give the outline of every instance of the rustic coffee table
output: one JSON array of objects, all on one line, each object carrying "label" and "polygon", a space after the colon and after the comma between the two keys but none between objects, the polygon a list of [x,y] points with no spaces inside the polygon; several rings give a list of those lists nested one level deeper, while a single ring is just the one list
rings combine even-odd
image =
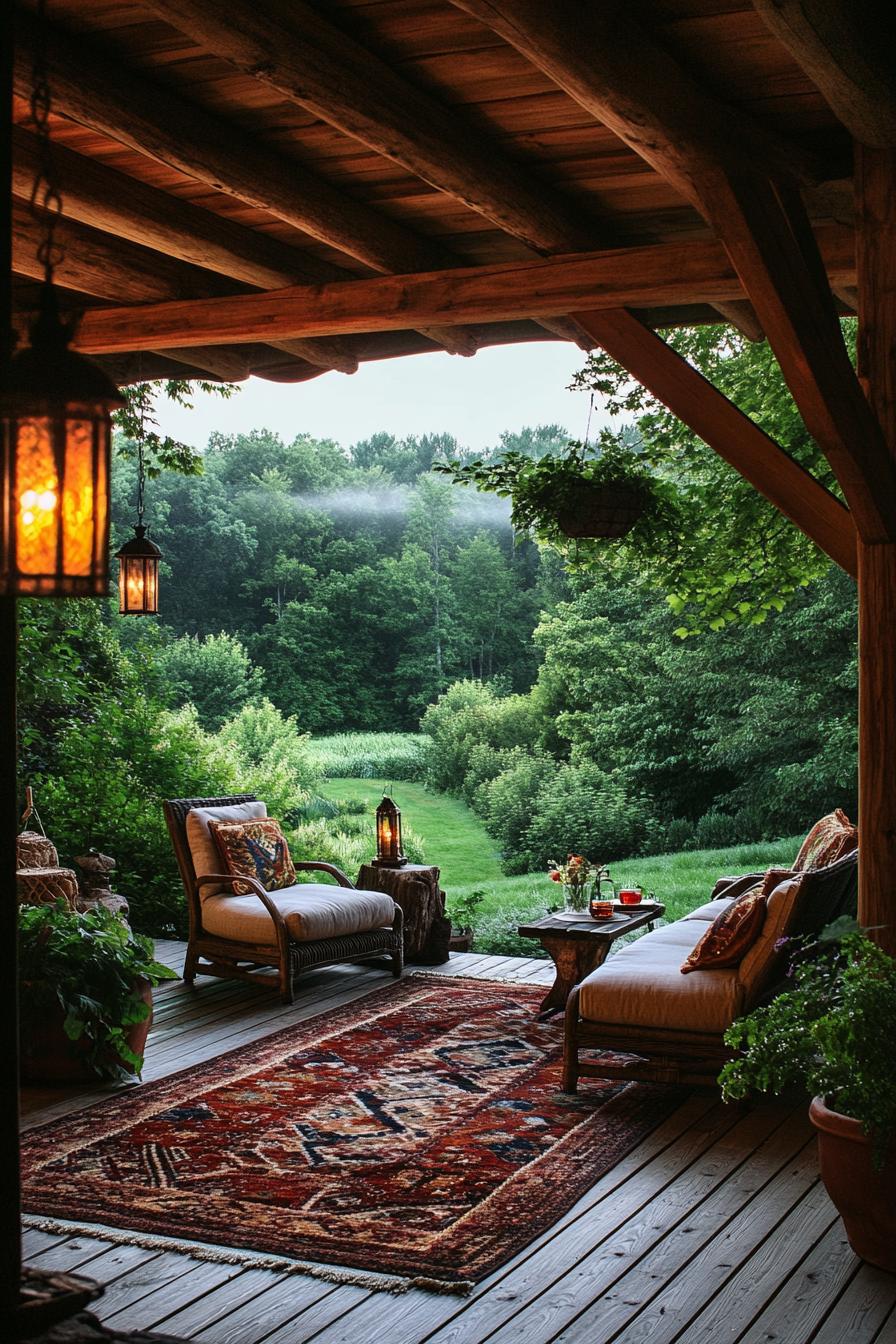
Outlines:
[{"label": "rustic coffee table", "polygon": [[616,906],[613,918],[601,921],[592,920],[586,911],[572,920],[564,916],[551,914],[518,928],[519,936],[537,938],[553,960],[556,970],[555,981],[540,1005],[540,1015],[545,1017],[563,1010],[571,989],[606,960],[612,942],[624,934],[646,925],[649,930],[653,928],[655,920],[665,914],[665,906],[656,902],[644,903],[637,906]]}]

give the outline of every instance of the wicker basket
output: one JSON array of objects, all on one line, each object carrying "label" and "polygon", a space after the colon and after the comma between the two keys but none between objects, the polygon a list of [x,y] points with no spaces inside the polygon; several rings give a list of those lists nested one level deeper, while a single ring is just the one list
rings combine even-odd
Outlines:
[{"label": "wicker basket", "polygon": [[77,908],[79,889],[75,873],[71,870],[53,866],[40,867],[17,870],[17,889],[19,902],[23,904],[53,904],[61,898],[73,909]]},{"label": "wicker basket", "polygon": [[561,531],[570,538],[620,538],[630,532],[643,514],[646,503],[644,491],[636,486],[610,483],[598,486],[583,485],[575,501],[558,511],[557,523]]},{"label": "wicker basket", "polygon": [[17,868],[21,869],[54,867],[58,865],[58,852],[50,840],[41,833],[31,830],[22,832],[17,836],[16,845]]}]

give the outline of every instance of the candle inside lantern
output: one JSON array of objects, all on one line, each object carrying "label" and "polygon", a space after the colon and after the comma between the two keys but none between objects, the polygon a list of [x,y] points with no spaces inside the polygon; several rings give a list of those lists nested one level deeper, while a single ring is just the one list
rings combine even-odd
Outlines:
[{"label": "candle inside lantern", "polygon": [[393,800],[385,794],[376,811],[376,826],[377,856],[373,862],[376,866],[396,868],[404,866],[407,861],[401,850],[401,814]]}]

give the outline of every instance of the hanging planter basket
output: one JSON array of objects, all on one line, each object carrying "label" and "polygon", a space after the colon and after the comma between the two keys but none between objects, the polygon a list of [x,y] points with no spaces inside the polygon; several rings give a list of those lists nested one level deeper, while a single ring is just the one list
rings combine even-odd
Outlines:
[{"label": "hanging planter basket", "polygon": [[561,533],[571,538],[621,538],[628,534],[643,515],[647,504],[647,495],[644,489],[631,484],[609,482],[600,486],[583,483],[572,500],[568,500],[557,509],[556,520]]}]

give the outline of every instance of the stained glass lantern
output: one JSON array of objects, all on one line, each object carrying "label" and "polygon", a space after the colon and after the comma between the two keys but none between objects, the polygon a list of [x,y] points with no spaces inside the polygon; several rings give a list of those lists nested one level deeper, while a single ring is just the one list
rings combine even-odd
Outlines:
[{"label": "stained glass lantern", "polygon": [[159,547],[146,536],[146,529],[141,523],[134,527],[135,536],[121,547],[116,553],[119,564],[119,610],[121,614],[158,614],[158,576],[161,553]]},{"label": "stained glass lantern", "polygon": [[391,797],[385,793],[376,811],[376,830],[377,854],[373,862],[374,866],[386,868],[400,868],[408,862],[401,850],[401,812]]},{"label": "stained glass lantern", "polygon": [[46,284],[42,291],[40,312],[31,333],[31,343],[12,358],[0,406],[2,421],[2,493],[0,523],[0,594],[9,596],[102,597],[108,593],[109,565],[108,555],[111,410],[124,403],[116,386],[98,366],[68,348],[71,332],[60,320],[52,287]]}]

